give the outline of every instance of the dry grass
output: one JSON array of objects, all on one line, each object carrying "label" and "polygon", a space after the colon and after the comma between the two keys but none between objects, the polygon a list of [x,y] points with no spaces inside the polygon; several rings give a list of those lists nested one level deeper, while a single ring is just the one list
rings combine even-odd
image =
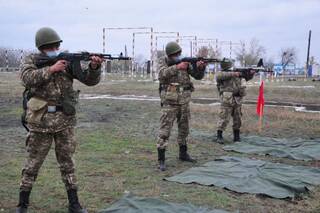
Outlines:
[{"label": "dry grass", "polygon": [[[248,213],[267,212],[281,213],[294,212],[318,212],[319,207],[320,188],[318,187],[309,195],[304,196],[301,200],[290,201],[274,199],[247,194],[239,194],[216,187],[211,187],[179,184],[162,181],[163,178],[188,169],[193,165],[179,162],[176,157],[178,151],[175,143],[176,127],[173,132],[170,142],[167,158],[169,170],[160,174],[156,168],[156,160],[155,139],[159,123],[159,102],[150,102],[111,100],[82,100],[78,116],[79,124],[76,135],[80,144],[77,151],[76,160],[81,191],[80,196],[90,211],[94,212],[108,205],[122,196],[124,191],[130,191],[140,196],[157,196],[168,201],[221,208],[232,211],[237,210]],[[21,111],[21,93],[23,89],[16,74],[10,74],[0,73],[0,135],[2,139],[0,143],[0,182],[3,183],[0,189],[0,211],[7,212],[13,209],[16,204],[20,171],[25,155],[24,145],[25,133],[19,123]],[[243,108],[243,125],[242,132],[245,134],[278,137],[301,137],[305,138],[320,137],[320,113],[313,113],[295,112],[292,108],[266,107],[262,132],[258,131],[258,118],[255,113],[255,106],[246,104]],[[223,150],[221,145],[212,142],[215,136],[219,106],[192,104],[191,136],[190,151],[199,161],[198,165],[214,159],[216,157],[229,154]],[[32,195],[31,210],[35,212],[65,212],[67,203],[63,186],[60,179],[56,161],[52,151],[48,157],[41,171],[36,185]],[[280,82],[266,85],[266,93],[265,97],[267,101],[274,100],[313,103],[319,104],[319,87],[317,83],[307,82]],[[76,87],[81,89],[82,93],[95,94],[110,94],[119,95],[124,94],[157,96],[157,84],[149,82],[121,81],[115,77],[116,81],[105,81],[94,87],[85,87],[77,83]],[[196,91],[193,97],[206,97],[217,98],[215,85],[209,84],[196,83]],[[269,157],[249,156],[274,162],[280,162],[295,165],[302,165],[319,167],[319,162],[304,162]],[[289,85],[316,85],[311,89],[294,89],[277,87],[284,84]],[[248,99],[256,99],[258,86],[248,88]],[[226,138],[230,138],[231,130],[229,125]]]}]

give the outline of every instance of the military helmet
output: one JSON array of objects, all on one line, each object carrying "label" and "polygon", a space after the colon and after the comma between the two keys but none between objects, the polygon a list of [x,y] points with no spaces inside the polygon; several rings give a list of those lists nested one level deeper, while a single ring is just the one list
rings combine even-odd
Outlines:
[{"label": "military helmet", "polygon": [[39,49],[44,46],[46,45],[55,44],[53,43],[58,43],[62,42],[61,38],[60,37],[57,33],[56,31],[51,28],[47,27],[42,27],[44,28],[40,28],[36,33],[35,38],[35,43],[37,48]]},{"label": "military helmet", "polygon": [[169,56],[177,53],[182,51],[181,47],[180,46],[177,42],[170,42],[166,45],[165,52],[166,50],[166,55]]},{"label": "military helmet", "polygon": [[226,70],[230,69],[233,65],[233,61],[230,59],[225,58],[221,61],[220,65],[222,70]]}]

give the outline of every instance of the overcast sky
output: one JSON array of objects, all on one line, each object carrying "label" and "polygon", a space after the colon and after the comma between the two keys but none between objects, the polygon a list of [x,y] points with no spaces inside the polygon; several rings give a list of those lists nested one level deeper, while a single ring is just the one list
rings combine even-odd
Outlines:
[{"label": "overcast sky", "polygon": [[[65,1],[49,0],[0,0],[0,33],[1,37],[0,46],[19,48],[34,49],[34,35],[38,28],[48,26],[56,29],[63,39],[63,48],[72,51],[84,50],[98,52],[102,52],[102,27],[153,27],[155,31],[179,31],[181,35],[196,35],[200,38],[217,38],[222,41],[231,40],[235,42],[242,40],[248,42],[253,38],[257,38],[267,51],[267,56],[273,58],[275,62],[279,61],[280,49],[287,47],[296,47],[298,51],[299,63],[305,63],[308,31],[312,30],[312,39],[311,54],[320,60],[320,0],[233,0],[198,0],[194,1],[180,0],[163,0],[159,1],[151,0],[127,0],[120,1],[100,0],[71,0]],[[131,54],[132,31],[112,31],[107,34],[107,52],[118,53],[124,50],[124,46],[127,45],[129,54]],[[143,54],[148,58],[149,52],[149,41],[147,36],[139,35],[137,39],[137,45],[136,54]],[[183,42],[184,51],[189,53],[189,46]],[[168,40],[161,40],[159,46],[163,46]],[[226,45],[222,51],[227,54]]]}]

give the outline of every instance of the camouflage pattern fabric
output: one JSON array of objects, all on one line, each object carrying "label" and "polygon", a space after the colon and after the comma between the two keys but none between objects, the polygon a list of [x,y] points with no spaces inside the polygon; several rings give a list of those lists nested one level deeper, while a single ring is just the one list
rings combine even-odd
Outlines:
[{"label": "camouflage pattern fabric", "polygon": [[70,73],[70,65],[64,72],[52,73],[49,72],[49,67],[38,68],[35,64],[35,58],[36,54],[31,54],[25,58],[21,68],[21,76],[22,84],[32,93],[32,98],[28,101],[26,117],[28,127],[30,130],[26,142],[28,154],[26,163],[22,171],[21,190],[26,191],[31,190],[33,184],[36,179],[38,172],[50,149],[52,143],[55,142],[55,152],[60,168],[62,179],[67,189],[76,188],[76,178],[74,172],[74,163],[72,159],[76,146],[76,142],[74,136],[74,126],[76,122],[75,113],[71,115],[64,111],[48,112],[48,106],[57,106],[67,99],[72,99],[72,104],[76,104],[78,100],[78,91],[73,91],[73,80],[76,79],[89,86],[96,85],[100,80],[101,71],[100,67],[94,70],[90,68],[90,63],[85,63],[81,64],[81,68],[87,75],[82,79],[78,79]]},{"label": "camouflage pattern fabric", "polygon": [[[49,66],[38,69],[35,64],[35,60],[36,54],[31,54],[25,58],[21,68],[21,76],[22,84],[31,91],[33,97],[47,101],[51,105],[59,105],[64,96],[71,94],[75,94],[75,98],[77,98],[77,91],[73,91],[73,80],[75,77],[70,74],[69,70],[65,70],[64,72],[54,73],[49,73]],[[54,133],[75,125],[76,121],[75,115],[67,115],[62,112],[48,113],[44,111],[41,116],[41,120],[33,121],[28,120],[32,115],[34,113],[40,113],[28,108],[27,115],[28,128],[32,131]],[[96,85],[100,80],[101,69],[92,70],[88,63],[86,64],[82,64],[83,71],[87,73],[86,79],[77,79],[86,85],[91,86]]]},{"label": "camouflage pattern fabric", "polygon": [[160,93],[161,102],[163,106],[162,109],[162,114],[160,120],[160,125],[158,138],[157,143],[157,147],[165,149],[167,145],[171,130],[173,126],[174,121],[177,120],[178,126],[178,135],[177,142],[181,145],[185,145],[187,142],[187,138],[189,133],[189,129],[190,109],[189,105],[191,98],[191,94],[194,90],[193,84],[191,81],[189,73],[193,72],[197,72],[199,70],[193,71],[190,63],[189,67],[187,71],[178,70],[176,65],[168,66],[168,57],[162,57],[159,61],[159,79],[160,85],[164,85],[164,87]]},{"label": "camouflage pattern fabric", "polygon": [[160,120],[159,138],[157,143],[157,147],[165,149],[168,144],[167,145],[168,138],[169,140],[171,130],[173,126],[175,120],[177,120],[178,128],[178,136],[177,141],[179,145],[186,145],[187,141],[187,138],[189,134],[189,129],[190,109],[189,104],[186,104],[182,105],[164,105],[161,110],[162,114]]},{"label": "camouflage pattern fabric", "polygon": [[76,142],[74,136],[74,128],[68,128],[64,130],[56,133],[48,134],[49,133],[34,132],[29,132],[26,140],[28,156],[24,167],[22,171],[22,177],[20,185],[20,189],[23,191],[28,191],[32,189],[32,186],[36,179],[40,168],[44,161],[50,149],[53,142],[55,143],[55,152],[58,163],[60,168],[62,179],[64,183],[67,190],[72,188],[76,189],[77,185],[77,182],[75,174],[74,162],[72,158],[76,148]]},{"label": "camouflage pattern fabric", "polygon": [[242,112],[241,114],[242,100],[245,95],[246,95],[245,91],[245,87],[241,85],[241,78],[237,77],[235,72],[229,72],[223,71],[225,72],[218,72],[216,76],[218,91],[219,89],[220,103],[221,103],[219,117],[218,126],[218,130],[225,131],[226,128],[229,122],[231,117],[233,118],[233,130],[239,130],[241,126],[241,120]]}]

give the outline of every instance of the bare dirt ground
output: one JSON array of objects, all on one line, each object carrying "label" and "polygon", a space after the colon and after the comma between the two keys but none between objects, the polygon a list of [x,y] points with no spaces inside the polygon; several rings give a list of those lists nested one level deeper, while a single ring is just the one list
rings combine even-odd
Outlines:
[{"label": "bare dirt ground", "polygon": [[[186,185],[162,181],[163,178],[183,171],[194,166],[199,165],[223,155],[247,156],[274,162],[280,162],[295,165],[302,165],[320,167],[320,162],[306,162],[262,156],[238,154],[224,151],[220,145],[214,142],[219,106],[193,103],[190,108],[192,112],[190,153],[198,159],[198,164],[182,163],[177,160],[178,149],[175,142],[176,132],[176,127],[171,138],[167,157],[168,171],[161,173],[157,170],[155,141],[159,125],[160,107],[158,101],[128,100],[96,99],[89,100],[81,99],[78,114],[78,124],[76,130],[77,139],[79,143],[76,155],[77,173],[80,185],[80,198],[91,213],[109,205],[121,197],[125,191],[129,191],[137,195],[158,197],[173,202],[186,203],[235,211],[254,213],[259,212],[320,212],[320,187],[316,187],[313,191],[299,199],[293,200],[281,200],[247,194],[241,194],[229,191],[216,187],[209,187],[190,184]],[[26,132],[20,124],[21,105],[22,101],[20,97],[23,90],[17,74],[0,73],[0,183],[0,212],[12,212],[17,202],[20,175],[25,156],[25,142]],[[258,119],[255,114],[255,105],[245,105],[243,109],[243,126],[242,131],[244,135],[257,135],[288,138],[292,137],[311,138],[320,138],[320,113],[296,112],[293,108],[281,107],[265,107],[264,127],[261,133],[258,129]],[[31,212],[66,212],[67,204],[66,196],[54,154],[51,150],[41,170],[31,196]],[[320,105],[320,82],[302,81],[295,82],[280,82],[266,83],[265,92],[265,101],[298,103],[308,105]],[[156,83],[144,80],[121,80],[111,76],[107,76],[108,80],[103,81],[95,87],[85,87],[76,82],[75,86],[85,94],[93,95],[97,94],[150,96],[157,97],[158,93]],[[192,97],[198,99],[203,98],[218,99],[215,84],[208,82],[195,82],[196,91]],[[258,93],[258,84],[248,84],[248,93],[247,100],[255,101]],[[226,139],[231,141],[231,128],[226,133]]]}]

